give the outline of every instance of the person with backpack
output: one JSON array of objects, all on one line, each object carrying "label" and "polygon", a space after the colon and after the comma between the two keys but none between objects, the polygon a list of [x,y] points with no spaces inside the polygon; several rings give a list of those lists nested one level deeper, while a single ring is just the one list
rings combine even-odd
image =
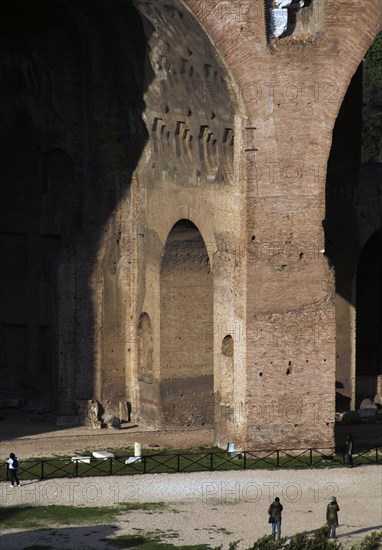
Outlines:
[{"label": "person with backpack", "polygon": [[20,487],[20,483],[19,479],[17,475],[19,466],[19,461],[17,457],[16,457],[14,453],[10,453],[10,457],[7,461],[9,470],[10,480],[10,487],[14,487],[16,482],[17,487]]},{"label": "person with backpack", "polygon": [[277,540],[280,541],[281,537],[281,524],[282,518],[281,514],[283,507],[280,501],[279,497],[276,497],[274,501],[270,506],[268,510],[269,518],[269,522],[272,526],[272,534],[275,540],[276,538],[276,529],[277,531]]}]

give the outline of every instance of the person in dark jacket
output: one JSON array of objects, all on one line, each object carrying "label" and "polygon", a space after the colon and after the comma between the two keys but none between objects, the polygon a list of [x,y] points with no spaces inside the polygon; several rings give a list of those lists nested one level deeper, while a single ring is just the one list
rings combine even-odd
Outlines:
[{"label": "person in dark jacket", "polygon": [[14,453],[10,453],[10,457],[7,461],[9,470],[10,480],[10,487],[14,487],[16,482],[18,488],[19,486],[20,488],[20,482],[17,475],[19,462],[17,458]]},{"label": "person in dark jacket", "polygon": [[326,517],[327,523],[329,527],[329,538],[336,538],[336,529],[338,525],[338,513],[340,509],[335,496],[333,496],[330,503],[327,506]]},{"label": "person in dark jacket", "polygon": [[268,513],[271,519],[272,523],[272,534],[275,539],[276,537],[276,529],[277,531],[277,540],[280,541],[281,537],[281,527],[282,515],[283,507],[280,501],[279,497],[276,497],[274,501],[270,506],[268,510]]}]

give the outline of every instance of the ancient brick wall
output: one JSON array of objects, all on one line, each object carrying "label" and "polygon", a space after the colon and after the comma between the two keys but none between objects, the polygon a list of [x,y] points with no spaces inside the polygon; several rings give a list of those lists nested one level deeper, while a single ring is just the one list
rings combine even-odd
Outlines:
[{"label": "ancient brick wall", "polygon": [[[57,5],[41,0],[29,12],[21,0],[2,18],[7,45],[3,52],[1,104],[9,109],[1,121],[5,155],[1,238],[6,261],[2,276],[1,319],[9,353],[1,357],[2,372],[17,364],[21,375],[9,391],[31,400],[32,391],[49,393],[50,407],[57,415],[71,415],[99,404],[99,419],[125,416],[153,428],[214,426],[216,443],[224,447],[228,440],[246,448],[332,446],[336,372],[336,326],[335,275],[325,253],[327,170],[335,122],[353,75],[382,24],[380,0],[314,0],[291,4],[282,14],[273,2],[237,0],[95,1],[65,1]],[[340,381],[353,376],[342,357]],[[334,156],[334,182],[342,155]],[[337,323],[343,309],[337,296]],[[345,394],[355,392],[350,380]],[[23,342],[22,351],[15,353],[17,342]],[[341,354],[352,334],[349,328]]]},{"label": "ancient brick wall", "polygon": [[331,444],[334,413],[335,347],[334,278],[323,253],[324,237],[322,222],[324,218],[326,164],[329,154],[334,123],[349,83],[361,60],[381,26],[381,7],[379,2],[369,3],[366,13],[358,2],[311,2],[309,9],[314,19],[303,28],[298,25],[284,37],[267,41],[264,23],[265,14],[260,3],[230,2],[211,2],[208,7],[197,1],[188,3],[199,16],[232,72],[245,106],[248,130],[244,137],[241,161],[247,172],[247,223],[244,240],[248,244],[246,292],[246,376],[234,383],[246,385],[246,444],[265,445],[282,441],[284,446],[327,445]]}]

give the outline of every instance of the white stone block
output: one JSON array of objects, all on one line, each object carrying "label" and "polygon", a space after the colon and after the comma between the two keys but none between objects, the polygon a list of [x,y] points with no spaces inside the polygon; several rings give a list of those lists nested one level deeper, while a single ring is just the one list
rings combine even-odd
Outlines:
[{"label": "white stone block", "polygon": [[95,451],[91,453],[92,454],[94,458],[103,459],[105,460],[111,458],[115,458],[114,454],[109,452]]},{"label": "white stone block", "polygon": [[135,442],[134,447],[134,454],[136,457],[140,457],[142,454],[142,444],[138,442]]},{"label": "white stone block", "polygon": [[133,456],[135,457],[130,457],[125,460],[125,464],[129,464],[139,462],[141,462],[141,458],[139,457]]}]

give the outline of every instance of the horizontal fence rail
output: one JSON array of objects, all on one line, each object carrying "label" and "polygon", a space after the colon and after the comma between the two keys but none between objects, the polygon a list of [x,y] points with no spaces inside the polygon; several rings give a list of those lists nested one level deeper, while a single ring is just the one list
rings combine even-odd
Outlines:
[{"label": "horizontal fence rail", "polygon": [[[127,475],[159,473],[179,473],[213,471],[244,470],[279,468],[303,468],[340,467],[346,464],[346,453],[335,454],[332,449],[312,449],[296,449],[260,451],[241,451],[229,452],[219,451],[171,454],[167,453],[158,453],[150,455],[143,455],[135,460],[126,464],[124,458],[91,459],[90,464],[77,460],[73,461],[68,458],[36,459],[30,459],[20,462],[18,473],[22,480],[64,478],[98,476]],[[375,447],[352,454],[354,466],[368,464],[382,464],[382,447]],[[0,481],[9,480],[9,466],[7,462],[0,464]]]}]

